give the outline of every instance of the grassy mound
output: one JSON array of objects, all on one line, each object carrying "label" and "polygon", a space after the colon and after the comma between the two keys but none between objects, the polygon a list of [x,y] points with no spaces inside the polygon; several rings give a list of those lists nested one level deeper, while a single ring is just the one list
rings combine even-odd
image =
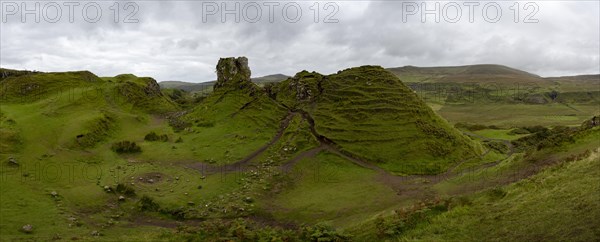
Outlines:
[{"label": "grassy mound", "polygon": [[424,174],[439,173],[465,158],[479,154],[480,147],[460,133],[432,111],[422,100],[391,73],[380,67],[371,66],[348,69],[326,77],[318,73],[300,72],[294,77],[282,82],[275,88],[274,97],[280,102],[293,109],[307,110],[314,119],[316,131],[334,142],[347,152],[353,155],[373,162],[389,171],[400,174]]}]

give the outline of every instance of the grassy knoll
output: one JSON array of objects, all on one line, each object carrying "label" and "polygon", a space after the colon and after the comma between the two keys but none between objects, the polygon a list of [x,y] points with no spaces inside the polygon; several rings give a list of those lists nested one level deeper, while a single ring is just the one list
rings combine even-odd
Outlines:
[{"label": "grassy knoll", "polygon": [[[304,105],[314,118],[316,131],[337,143],[344,150],[356,156],[364,158],[387,170],[399,174],[419,173],[424,174],[439,173],[465,157],[474,156],[482,152],[480,147],[452,127],[436,114],[407,87],[393,75],[380,67],[369,66],[348,69],[325,77],[311,88],[305,89],[306,93],[319,91],[319,95],[313,94],[315,100],[313,105]],[[317,74],[299,73],[297,79],[311,78]],[[296,80],[293,79],[279,83],[284,86],[293,84]],[[322,90],[313,90],[315,85]]]}]

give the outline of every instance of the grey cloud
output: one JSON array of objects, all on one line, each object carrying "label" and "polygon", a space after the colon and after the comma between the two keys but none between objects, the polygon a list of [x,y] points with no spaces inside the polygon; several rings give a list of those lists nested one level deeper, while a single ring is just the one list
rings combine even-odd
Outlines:
[{"label": "grey cloud", "polygon": [[308,8],[315,2],[299,2],[304,13],[298,23],[290,23],[283,20],[280,12],[276,12],[275,21],[270,24],[264,8],[261,21],[254,23],[229,21],[221,24],[220,15],[210,16],[205,23],[201,16],[202,2],[194,1],[139,1],[138,23],[114,23],[108,9],[112,2],[100,2],[106,14],[98,23],[87,23],[80,18],[73,23],[62,21],[58,23],[22,23],[16,20],[0,24],[1,66],[10,68],[58,71],[88,69],[100,75],[110,76],[125,73],[154,77],[159,80],[205,81],[214,79],[214,67],[219,57],[247,55],[255,76],[279,73],[291,75],[303,69],[328,73],[358,65],[374,64],[390,67],[409,65],[427,66],[496,63],[526,70],[543,76],[600,73],[600,28],[599,3],[591,1],[577,2],[537,2],[540,8],[536,16],[541,22],[534,24],[514,23],[508,6],[513,3],[502,2],[503,16],[499,23],[487,23],[477,14],[474,23],[468,23],[464,12],[461,22],[453,24],[442,21],[421,23],[420,16],[411,16],[405,24],[402,20],[402,2],[377,1],[373,2],[338,1],[339,11],[335,16],[340,23],[321,23],[327,12],[321,8],[320,23],[313,23],[313,12]]}]

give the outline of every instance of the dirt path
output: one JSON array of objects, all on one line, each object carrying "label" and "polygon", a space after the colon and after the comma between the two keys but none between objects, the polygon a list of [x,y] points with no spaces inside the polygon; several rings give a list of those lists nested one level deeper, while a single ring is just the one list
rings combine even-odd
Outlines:
[{"label": "dirt path", "polygon": [[247,156],[241,160],[234,163],[223,165],[214,165],[203,162],[197,161],[192,164],[188,165],[187,167],[197,170],[204,174],[211,174],[219,172],[224,173],[239,171],[244,168],[249,166],[250,161],[256,158],[279,140],[288,126],[290,122],[297,113],[293,112],[289,112],[287,116],[280,122],[280,127],[273,138],[269,142]]},{"label": "dirt path", "polygon": [[[281,122],[280,127],[276,134],[269,142],[252,153],[243,159],[234,163],[225,165],[214,165],[201,162],[196,162],[188,167],[201,171],[203,174],[226,173],[243,170],[251,165],[250,162],[276,143],[280,139],[292,118],[296,115],[302,115],[302,118],[308,122],[311,134],[319,141],[319,146],[303,152],[282,164],[281,169],[285,172],[289,172],[302,159],[316,156],[320,152],[325,150],[340,156],[363,168],[374,170],[378,173],[378,180],[393,189],[398,190],[414,189],[418,186],[425,184],[429,186],[448,179],[458,175],[462,175],[464,172],[455,173],[455,170],[465,163],[473,159],[480,158],[488,154],[491,150],[489,149],[481,156],[466,158],[442,174],[432,175],[422,175],[400,176],[395,175],[372,163],[352,155],[347,152],[342,151],[334,141],[318,133],[315,127],[315,121],[309,113],[303,110],[292,110],[288,114]],[[493,139],[488,138],[469,132],[465,132],[466,135],[474,136],[484,140],[495,140],[504,142],[510,149],[510,151],[506,158],[493,162],[485,164],[476,169],[481,169],[493,166],[510,157],[514,153],[514,149],[511,143],[507,140]]]},{"label": "dirt path", "polygon": [[467,172],[473,172],[482,169],[492,167],[509,158],[514,154],[515,150],[511,143],[507,140],[487,138],[470,132],[463,132],[467,135],[479,138],[483,140],[500,141],[509,147],[510,151],[504,159],[484,164],[467,171],[456,172],[456,169],[465,163],[474,159],[481,158],[488,154],[491,150],[490,148],[482,155],[464,159],[443,173],[434,175],[422,175],[400,176],[395,175],[372,163],[354,156],[348,152],[342,151],[334,141],[323,135],[318,133],[315,127],[315,121],[309,113],[303,110],[290,110],[288,115],[282,119],[279,129],[270,141],[243,159],[234,163],[220,166],[198,162],[188,166],[199,171],[204,174],[225,173],[244,170],[253,164],[250,162],[279,141],[294,116],[299,115],[309,123],[309,127],[311,134],[319,141],[319,146],[303,152],[284,162],[280,167],[285,172],[290,172],[299,161],[305,158],[314,157],[321,151],[328,151],[346,159],[361,167],[378,172],[376,179],[387,186],[401,194],[408,194],[417,195],[425,190],[438,183],[463,174]]}]

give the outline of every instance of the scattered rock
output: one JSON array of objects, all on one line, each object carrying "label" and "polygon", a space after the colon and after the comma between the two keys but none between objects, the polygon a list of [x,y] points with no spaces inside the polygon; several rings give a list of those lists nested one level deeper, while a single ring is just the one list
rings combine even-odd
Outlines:
[{"label": "scattered rock", "polygon": [[58,193],[56,191],[52,191],[50,194],[51,196],[56,197],[58,196]]},{"label": "scattered rock", "polygon": [[9,157],[11,158],[8,158],[8,164],[11,166],[20,166],[20,165],[17,160],[13,157]]},{"label": "scattered rock", "polygon": [[121,201],[125,201],[125,197],[121,195],[122,196],[119,196],[118,200]]},{"label": "scattered rock", "polygon": [[33,226],[29,224],[25,224],[27,225],[23,225],[21,229],[22,232],[27,233],[28,233],[28,234],[33,232]]},{"label": "scattered rock", "polygon": [[93,236],[100,236],[100,232],[96,230],[95,230],[90,233],[92,237]]}]

